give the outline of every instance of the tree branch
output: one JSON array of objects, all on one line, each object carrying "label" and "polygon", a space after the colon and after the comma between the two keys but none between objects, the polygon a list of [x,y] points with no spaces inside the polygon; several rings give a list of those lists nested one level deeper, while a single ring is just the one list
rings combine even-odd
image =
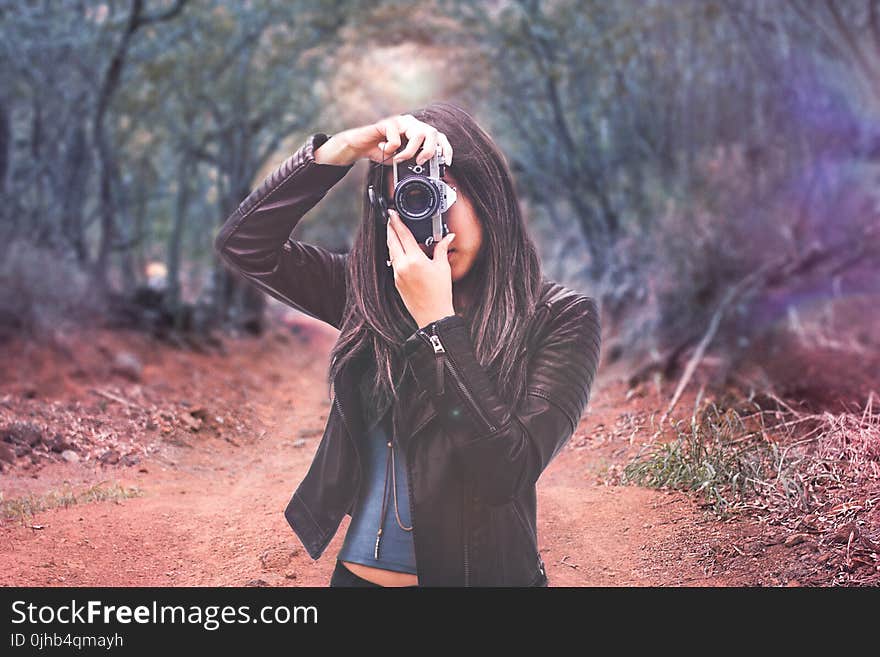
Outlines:
[{"label": "tree branch", "polygon": [[173,18],[180,13],[189,0],[176,0],[175,4],[172,7],[165,11],[149,15],[145,15],[140,18],[140,24],[143,25],[167,21]]}]

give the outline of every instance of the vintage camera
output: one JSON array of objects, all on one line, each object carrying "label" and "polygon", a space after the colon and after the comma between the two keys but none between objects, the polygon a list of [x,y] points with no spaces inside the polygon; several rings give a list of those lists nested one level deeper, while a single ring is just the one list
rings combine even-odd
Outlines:
[{"label": "vintage camera", "polygon": [[[387,207],[393,207],[413,234],[417,241],[429,246],[443,238],[449,231],[448,227],[442,219],[442,213],[446,212],[456,200],[456,190],[444,181],[445,165],[442,149],[439,144],[433,157],[421,165],[416,164],[416,156],[408,160],[395,163],[391,165],[394,187],[393,195],[390,205],[386,200],[383,193],[374,189],[371,184],[367,189],[377,217],[387,222]],[[405,148],[405,137],[400,149]],[[384,184],[380,189],[384,190]]]}]

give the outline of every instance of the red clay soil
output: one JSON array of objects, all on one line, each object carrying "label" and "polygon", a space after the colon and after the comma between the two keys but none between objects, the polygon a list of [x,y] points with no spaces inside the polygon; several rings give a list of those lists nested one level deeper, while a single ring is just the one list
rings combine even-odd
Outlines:
[{"label": "red clay soil", "polygon": [[[298,314],[263,337],[223,338],[221,347],[202,353],[176,348],[129,331],[97,331],[60,337],[61,348],[13,342],[0,346],[0,427],[8,435],[0,483],[4,504],[28,494],[84,490],[97,484],[139,488],[142,494],[122,499],[81,503],[0,521],[0,584],[7,586],[242,586],[326,586],[350,519],[346,516],[322,558],[313,562],[285,521],[282,510],[307,469],[322,434],[329,407],[326,372],[336,331]],[[651,390],[627,397],[625,385],[611,368],[601,368],[590,405],[571,441],[545,471],[538,483],[539,542],[551,586],[765,586],[811,584],[799,574],[798,563],[815,558],[808,544],[787,547],[769,529],[746,520],[718,521],[687,494],[617,485],[614,476],[650,434],[645,421],[668,401]],[[685,397],[678,408],[687,409],[694,399]]]}]

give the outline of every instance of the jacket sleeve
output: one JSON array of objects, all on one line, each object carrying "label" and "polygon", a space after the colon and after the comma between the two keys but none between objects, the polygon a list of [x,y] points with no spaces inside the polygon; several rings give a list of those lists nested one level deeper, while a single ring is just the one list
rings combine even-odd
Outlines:
[{"label": "jacket sleeve", "polygon": [[563,304],[548,321],[549,329],[541,332],[531,352],[527,387],[521,401],[515,406],[503,397],[476,358],[467,323],[457,315],[450,315],[419,329],[406,340],[404,351],[418,386],[430,392],[440,421],[452,444],[466,479],[472,482],[476,495],[492,506],[505,504],[527,487],[535,485],[541,473],[573,434],[587,405],[600,356],[600,326],[597,304],[592,298],[577,293]]},{"label": "jacket sleeve", "polygon": [[214,241],[215,250],[225,264],[271,296],[296,309],[340,329],[346,296],[346,272],[347,254],[335,253],[316,245],[293,240],[290,235],[299,221],[354,165],[317,164],[314,159],[314,151],[330,137],[325,133],[316,133],[266,177],[263,182],[246,197],[225,221]]}]

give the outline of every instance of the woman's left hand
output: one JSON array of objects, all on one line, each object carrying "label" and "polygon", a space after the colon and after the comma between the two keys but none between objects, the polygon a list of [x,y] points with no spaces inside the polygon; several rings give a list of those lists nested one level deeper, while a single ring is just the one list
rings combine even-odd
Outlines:
[{"label": "woman's left hand", "polygon": [[447,256],[447,248],[456,234],[450,233],[434,245],[433,258],[426,256],[410,230],[400,218],[396,211],[389,209],[390,220],[387,224],[387,243],[394,273],[395,285],[405,305],[420,329],[435,320],[454,314],[451,269]]}]

